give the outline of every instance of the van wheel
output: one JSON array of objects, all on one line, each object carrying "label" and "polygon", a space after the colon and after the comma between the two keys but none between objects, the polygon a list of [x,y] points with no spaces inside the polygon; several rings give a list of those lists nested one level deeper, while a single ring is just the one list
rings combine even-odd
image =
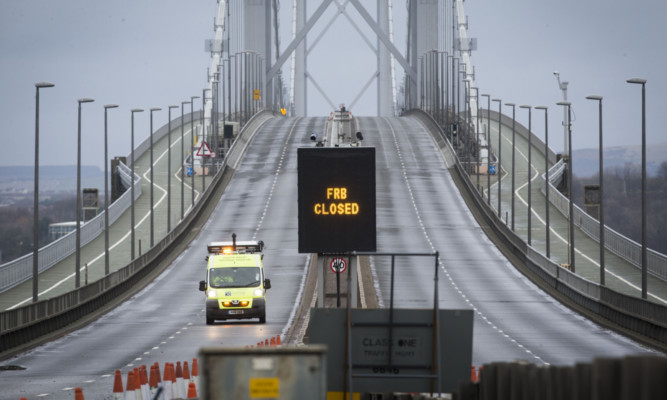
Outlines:
[{"label": "van wheel", "polygon": [[262,313],[259,318],[259,323],[262,324],[266,323],[266,317],[265,313]]},{"label": "van wheel", "polygon": [[206,324],[209,325],[213,325],[215,321],[215,319],[211,318],[210,319],[208,315],[207,314],[206,320]]}]

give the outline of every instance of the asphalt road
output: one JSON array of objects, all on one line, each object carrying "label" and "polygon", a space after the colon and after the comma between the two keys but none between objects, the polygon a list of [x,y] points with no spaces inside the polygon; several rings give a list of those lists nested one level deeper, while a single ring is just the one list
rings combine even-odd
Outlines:
[{"label": "asphalt road", "polygon": [[[359,125],[367,146],[376,146],[378,238],[378,252],[440,252],[440,269],[438,287],[441,308],[473,308],[476,313],[473,342],[473,365],[479,365],[495,361],[525,360],[534,363],[567,365],[601,356],[612,357],[646,352],[645,348],[589,321],[554,300],[518,272],[485,235],[466,206],[431,138],[415,120],[408,118],[360,118]],[[434,259],[410,257],[396,262],[394,307],[432,307],[434,288]],[[388,308],[390,299],[390,262],[387,258],[374,257],[375,275],[378,279],[384,305]]]},{"label": "asphalt road", "polygon": [[[308,257],[297,253],[296,147],[310,145],[309,133],[323,130],[324,118],[300,119],[275,118],[267,123],[257,135],[212,216],[199,236],[163,274],[143,290],[116,309],[84,328],[57,340],[3,362],[4,365],[19,365],[25,370],[0,371],[0,399],[36,398],[47,393],[49,399],[73,399],[74,387],[82,387],[86,398],[94,399],[111,398],[114,370],[121,369],[124,381],[131,367],[158,362],[192,361],[202,346],[218,345],[244,347],[285,332],[299,294]],[[198,291],[198,283],[205,275],[206,242],[217,240],[230,240],[233,231],[240,240],[258,239],[266,242],[264,262],[267,277],[271,279],[272,286],[267,295],[267,324],[259,324],[256,320],[234,321],[206,327],[203,294]]]},{"label": "asphalt road", "polygon": [[[25,369],[0,372],[0,399],[35,398],[46,393],[50,399],[72,399],[74,386],[81,386],[87,399],[111,398],[113,370],[120,369],[125,377],[130,368],[137,365],[192,360],[203,345],[246,346],[285,332],[290,323],[304,279],[308,257],[297,252],[297,192],[296,147],[312,145],[309,140],[310,133],[323,131],[324,118],[276,118],[269,121],[256,136],[239,168],[202,233],[163,274],[147,287],[122,305],[85,328],[5,362]],[[581,317],[553,300],[516,271],[487,238],[468,210],[431,139],[417,122],[408,118],[360,118],[359,127],[365,138],[364,146],[376,146],[378,252],[440,252],[438,288],[441,308],[473,308],[476,312],[473,342],[473,364],[478,365],[492,361],[521,359],[536,363],[569,364],[599,356],[616,356],[645,352],[644,348]],[[227,322],[206,327],[202,294],[196,289],[205,272],[206,242],[228,239],[234,231],[239,240],[256,239],[266,242],[264,265],[273,287],[268,292],[267,321],[265,325],[252,321]],[[432,258],[409,259],[397,262],[395,306],[402,308],[432,307],[435,265]],[[389,265],[387,258],[373,257],[372,264],[384,306],[388,307],[390,298]]]}]

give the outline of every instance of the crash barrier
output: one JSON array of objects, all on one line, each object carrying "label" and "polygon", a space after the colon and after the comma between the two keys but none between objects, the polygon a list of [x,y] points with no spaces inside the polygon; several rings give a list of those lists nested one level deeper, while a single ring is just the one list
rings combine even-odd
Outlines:
[{"label": "crash barrier", "polygon": [[[642,266],[642,245],[630,239],[605,225],[604,232],[604,247],[641,270]],[[561,181],[563,174],[567,169],[567,164],[561,159],[549,172],[550,184],[549,200],[558,210],[562,214],[567,218],[569,214],[569,199],[553,186],[554,184]],[[574,203],[573,208],[574,224],[590,237],[599,243],[599,233],[600,228],[599,221],[589,215]],[[666,255],[647,248],[647,272],[657,278],[667,281],[667,255]],[[545,193],[546,187],[543,176],[542,193]]]},{"label": "crash barrier", "polygon": [[[663,349],[667,349],[667,307],[636,297],[625,295],[586,279],[569,271],[547,258],[525,242],[506,225],[487,204],[457,159],[453,169],[461,180],[472,200],[486,222],[498,237],[519,260],[526,269],[537,278],[535,283],[544,288],[549,287],[578,306],[581,311],[586,311],[597,315],[632,334],[637,339]],[[412,110],[407,114],[422,123],[431,134],[436,136],[435,141],[442,140],[446,135],[431,116],[419,110]],[[448,142],[445,147],[441,146],[442,151],[454,152]]]},{"label": "crash barrier", "polygon": [[623,358],[598,358],[588,363],[578,363],[572,366],[535,365],[523,362],[501,362],[486,364],[480,367],[478,381],[462,382],[452,398],[463,400],[520,400],[524,399],[587,400],[617,399],[622,400],[649,399],[667,399],[667,384],[664,379],[667,374],[667,358],[656,356],[630,356]]},{"label": "crash barrier", "polygon": [[[189,240],[183,240],[197,232],[206,217],[202,211],[212,209],[215,205],[210,203],[219,196],[224,188],[223,182],[231,178],[234,170],[223,161],[223,167],[203,194],[201,199],[179,224],[152,248],[132,261],[126,266],[105,276],[101,279],[62,295],[10,310],[0,312],[0,353],[10,350],[78,321],[90,313],[98,312],[110,302],[130,291],[135,285],[158,268],[161,262],[168,260],[171,254],[170,250],[178,251],[178,246],[173,246],[174,242],[180,245],[187,244]],[[265,122],[274,116],[272,112],[264,111],[250,119],[239,135],[248,141]],[[245,147],[233,143],[229,151],[230,155],[245,151]]]},{"label": "crash barrier", "polygon": [[[38,270],[40,274],[72,254],[76,251],[76,231],[73,231],[39,249],[38,256]],[[33,272],[33,254],[31,253],[0,266],[0,293],[10,289],[32,278]],[[92,241],[104,232],[104,210],[91,220],[81,225],[80,238],[82,246]],[[131,205],[131,191],[127,190],[118,199],[109,206],[109,224],[113,224]],[[129,187],[131,170],[122,163],[118,167],[124,187]],[[141,178],[135,174],[135,201],[141,194]]]},{"label": "crash barrier", "polygon": [[[72,254],[76,251],[76,231],[70,233],[43,247],[38,251],[38,268],[39,274],[47,270]],[[10,262],[0,265],[0,293],[10,289],[32,278],[33,270],[33,254],[31,253]],[[97,216],[81,226],[80,238],[82,247],[95,239],[104,232],[104,211],[101,211]],[[117,200],[109,205],[109,225],[113,224],[131,205],[131,191],[126,191]],[[201,110],[172,120],[171,125],[172,130],[179,128],[183,119],[187,125],[193,119],[196,124],[201,117]],[[117,171],[120,175],[122,184],[126,188],[130,187],[131,168],[121,162]],[[141,156],[150,149],[150,136],[138,145],[134,152],[135,160]],[[135,191],[135,200],[141,196],[142,192],[141,177],[135,173],[134,179]],[[169,123],[156,131],[153,135],[154,142],[159,140],[168,134]],[[132,152],[126,158],[129,165],[132,156]]]}]

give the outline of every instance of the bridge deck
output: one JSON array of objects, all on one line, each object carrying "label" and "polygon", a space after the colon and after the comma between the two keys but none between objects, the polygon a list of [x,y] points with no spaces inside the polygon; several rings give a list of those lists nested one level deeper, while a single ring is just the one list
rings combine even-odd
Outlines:
[{"label": "bridge deck", "polygon": [[[168,134],[154,143],[154,244],[158,242],[167,235],[167,190]],[[142,179],[142,194],[135,202],[135,258],[150,248],[150,153],[147,151],[136,159],[135,171]],[[75,289],[75,253],[39,275],[39,300],[50,298]],[[130,230],[131,212],[130,208],[109,228],[110,272],[115,271],[127,265],[131,260]],[[180,178],[181,150],[181,134],[180,125],[172,130],[171,141],[171,193],[171,229],[181,220],[181,183]],[[88,281],[92,282],[104,276],[105,258],[104,233],[81,248],[81,271],[80,280],[82,287],[86,282],[84,265],[88,266]],[[0,294],[0,310],[5,310],[10,308],[28,304],[32,301],[32,279]],[[191,205],[192,193],[191,178],[185,174],[184,197],[184,210],[186,215]],[[192,138],[190,125],[186,123],[184,127],[185,153],[189,153]],[[198,174],[195,178],[195,202],[202,188],[202,178]],[[207,176],[204,184],[208,186],[213,178]]]},{"label": "bridge deck", "polygon": [[[543,149],[537,149],[534,143],[531,153],[531,201],[532,207],[531,232],[532,246],[538,251],[546,255],[546,244],[545,197],[541,190],[541,177],[544,172],[544,162]],[[515,232],[526,242],[528,234],[528,186],[528,142],[522,135],[516,134],[515,191]],[[605,249],[605,281],[607,287],[625,294],[637,297],[641,296],[641,273],[640,269]],[[575,272],[593,282],[600,283],[599,244],[575,226]],[[511,198],[512,126],[502,125],[502,162],[503,170],[501,191],[501,214],[503,219],[507,216],[507,224],[511,227]],[[568,264],[568,221],[554,206],[550,206],[550,250],[552,260],[560,264]],[[648,275],[648,300],[667,305],[667,282]],[[495,151],[498,143],[498,121],[492,119],[490,125],[491,137],[490,141]],[[491,186],[491,204],[497,211],[497,177],[492,177]],[[486,176],[480,176],[480,184],[483,188],[486,198]],[[471,179],[476,182],[474,175]]]}]

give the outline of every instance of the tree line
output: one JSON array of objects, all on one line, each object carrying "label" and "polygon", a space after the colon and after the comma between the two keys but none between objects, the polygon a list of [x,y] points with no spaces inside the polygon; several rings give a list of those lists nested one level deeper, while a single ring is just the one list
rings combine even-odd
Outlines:
[{"label": "tree line", "polygon": [[[641,167],[633,163],[627,163],[621,167],[606,168],[603,175],[604,181],[603,208],[606,226],[641,244]],[[667,255],[667,162],[663,162],[655,175],[647,177],[646,213],[647,219],[647,247]],[[599,184],[599,174],[587,178],[574,177],[573,194],[575,203],[583,209],[584,185]]]},{"label": "tree line", "polygon": [[[25,200],[30,204],[19,203],[0,208],[0,249],[2,256],[0,263],[5,263],[20,257],[33,251],[33,218],[34,210],[32,201]],[[39,203],[39,220],[38,224],[39,238],[39,246],[41,247],[49,243],[48,230],[49,224],[68,221],[75,221],[76,197],[74,193],[70,193],[54,196]]]}]

